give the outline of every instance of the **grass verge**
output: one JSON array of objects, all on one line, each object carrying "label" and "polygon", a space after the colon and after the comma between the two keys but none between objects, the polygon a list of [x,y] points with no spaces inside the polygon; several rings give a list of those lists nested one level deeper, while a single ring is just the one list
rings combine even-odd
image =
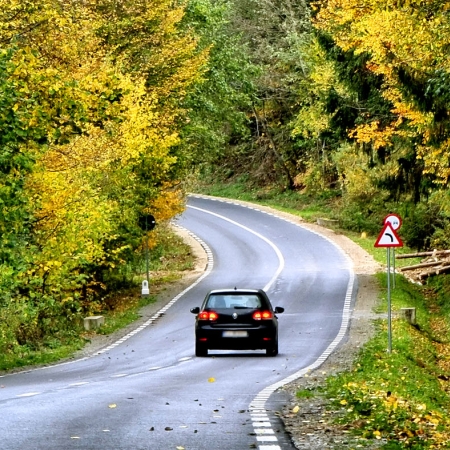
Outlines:
[{"label": "grass verge", "polygon": [[[426,296],[427,288],[411,284],[403,277],[397,275],[396,286],[391,293],[393,318],[392,325],[392,353],[387,352],[388,335],[387,324],[385,320],[376,321],[377,331],[374,338],[364,346],[354,363],[352,369],[327,378],[326,384],[317,390],[316,395],[325,396],[328,400],[334,423],[344,426],[347,431],[361,438],[380,440],[380,448],[391,449],[418,449],[449,448],[450,437],[449,392],[448,373],[442,363],[448,359],[447,345],[442,346],[442,333],[436,333],[435,321],[443,319],[435,306],[430,312],[430,300]],[[418,321],[414,326],[398,317],[398,313],[402,307],[416,307]],[[379,274],[382,285],[386,287],[387,275]]]}]

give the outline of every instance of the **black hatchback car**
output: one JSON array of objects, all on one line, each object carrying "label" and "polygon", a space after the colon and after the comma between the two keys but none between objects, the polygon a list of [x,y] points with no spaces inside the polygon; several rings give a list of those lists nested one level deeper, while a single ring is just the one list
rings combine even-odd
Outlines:
[{"label": "black hatchback car", "polygon": [[223,350],[236,350],[265,349],[268,356],[276,356],[278,352],[278,320],[276,314],[285,311],[282,307],[273,308],[267,295],[263,290],[242,289],[214,290],[208,293],[201,307],[192,308],[191,313],[196,314],[195,333],[195,356],[208,356],[208,349]]}]

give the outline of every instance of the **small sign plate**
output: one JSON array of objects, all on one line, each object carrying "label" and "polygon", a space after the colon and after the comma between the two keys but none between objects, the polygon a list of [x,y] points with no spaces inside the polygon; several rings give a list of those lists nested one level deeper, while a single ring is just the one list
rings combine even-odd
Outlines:
[{"label": "small sign plate", "polygon": [[390,223],[391,227],[396,231],[400,228],[402,224],[402,220],[400,216],[396,214],[392,213],[387,216],[386,216],[384,220],[384,224],[389,223]]}]

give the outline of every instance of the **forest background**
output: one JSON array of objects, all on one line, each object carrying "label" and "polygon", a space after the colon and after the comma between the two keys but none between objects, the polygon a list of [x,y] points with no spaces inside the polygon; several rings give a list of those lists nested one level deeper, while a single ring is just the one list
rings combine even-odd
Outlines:
[{"label": "forest background", "polygon": [[[344,229],[377,234],[386,212],[395,211],[403,217],[402,238],[411,249],[450,248],[449,146],[450,54],[450,1],[371,0],[361,3],[353,0],[308,1],[304,0],[99,0],[94,2],[74,0],[0,0],[0,242],[0,355],[20,356],[24,351],[56,347],[81,336],[81,317],[108,309],[113,292],[134,284],[145,270],[145,247],[149,241],[154,265],[170,255],[169,220],[183,211],[186,191],[204,189],[205,185],[242,183],[261,198],[283,195],[313,202],[322,201]],[[159,225],[150,234],[142,228],[142,218],[151,213]]]}]

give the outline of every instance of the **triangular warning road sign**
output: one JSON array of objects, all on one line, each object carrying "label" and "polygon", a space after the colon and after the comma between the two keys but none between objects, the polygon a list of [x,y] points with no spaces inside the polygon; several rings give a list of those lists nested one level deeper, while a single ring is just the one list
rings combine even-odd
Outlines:
[{"label": "triangular warning road sign", "polygon": [[376,247],[403,247],[403,243],[392,226],[390,222],[386,222],[376,241],[374,245]]}]

